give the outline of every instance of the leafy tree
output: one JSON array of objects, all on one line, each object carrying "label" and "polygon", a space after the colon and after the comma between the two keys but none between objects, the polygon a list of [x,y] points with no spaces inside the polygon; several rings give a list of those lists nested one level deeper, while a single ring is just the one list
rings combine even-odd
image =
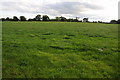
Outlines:
[{"label": "leafy tree", "polygon": [[97,23],[97,21],[93,21],[93,23]]},{"label": "leafy tree", "polygon": [[79,17],[76,17],[75,22],[78,22],[79,21]]},{"label": "leafy tree", "polygon": [[26,21],[26,18],[24,16],[20,16],[20,21]]},{"label": "leafy tree", "polygon": [[35,18],[36,21],[41,21],[41,15],[37,15]]},{"label": "leafy tree", "polygon": [[47,15],[43,15],[42,20],[45,21],[49,21],[50,20],[48,16]]},{"label": "leafy tree", "polygon": [[19,21],[19,19],[15,16],[13,16],[13,21]]},{"label": "leafy tree", "polygon": [[33,21],[33,19],[28,19],[28,21]]},{"label": "leafy tree", "polygon": [[77,19],[73,19],[73,22],[78,22],[78,20]]},{"label": "leafy tree", "polygon": [[66,18],[61,16],[60,19],[60,21],[67,21],[67,19]]},{"label": "leafy tree", "polygon": [[81,22],[82,22],[82,20],[78,21]]},{"label": "leafy tree", "polygon": [[118,19],[117,23],[120,24],[120,19]]},{"label": "leafy tree", "polygon": [[2,21],[5,21],[5,18],[1,18]]},{"label": "leafy tree", "polygon": [[98,21],[98,23],[102,23],[102,21]]},{"label": "leafy tree", "polygon": [[118,22],[115,20],[111,20],[110,23],[115,24]]},{"label": "leafy tree", "polygon": [[6,21],[10,21],[10,18],[8,17],[4,20]]},{"label": "leafy tree", "polygon": [[83,22],[89,22],[88,19],[89,18],[85,18],[84,17]]},{"label": "leafy tree", "polygon": [[60,21],[61,20],[60,17],[56,17],[56,21]]},{"label": "leafy tree", "polygon": [[69,22],[73,22],[74,20],[75,19],[70,19],[72,18],[66,20]]},{"label": "leafy tree", "polygon": [[36,21],[36,18],[31,19],[30,17],[28,20],[29,21]]}]

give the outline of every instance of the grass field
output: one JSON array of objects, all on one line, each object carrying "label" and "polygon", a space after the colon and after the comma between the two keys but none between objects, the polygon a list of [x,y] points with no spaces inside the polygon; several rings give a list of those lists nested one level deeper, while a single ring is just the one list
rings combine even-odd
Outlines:
[{"label": "grass field", "polygon": [[109,24],[93,23],[61,22],[3,22],[3,74],[3,78],[110,78],[119,77],[120,75],[118,71],[118,25],[116,24]]}]

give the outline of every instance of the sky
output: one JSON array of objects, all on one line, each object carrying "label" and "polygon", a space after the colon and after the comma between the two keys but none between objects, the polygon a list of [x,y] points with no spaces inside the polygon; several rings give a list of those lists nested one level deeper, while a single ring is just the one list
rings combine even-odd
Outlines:
[{"label": "sky", "polygon": [[0,18],[4,18],[8,17],[12,18],[13,16],[17,16],[17,17],[21,16],[25,16],[27,18],[33,18],[38,14],[43,15],[47,15],[51,18],[55,18],[57,16],[62,16],[68,18],[72,18],[79,17],[79,20],[81,20],[86,17],[89,18],[89,21],[100,21],[109,22],[111,20],[117,20],[118,18],[118,4],[119,0],[0,0]]}]

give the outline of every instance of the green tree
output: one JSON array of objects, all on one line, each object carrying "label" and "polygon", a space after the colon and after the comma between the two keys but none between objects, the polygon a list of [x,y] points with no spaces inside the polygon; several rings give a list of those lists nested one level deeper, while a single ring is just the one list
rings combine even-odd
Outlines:
[{"label": "green tree", "polygon": [[83,22],[89,22],[88,19],[89,18],[83,18]]},{"label": "green tree", "polygon": [[2,21],[5,21],[5,18],[1,18]]},{"label": "green tree", "polygon": [[118,22],[115,20],[111,20],[110,23],[115,24]]},{"label": "green tree", "polygon": [[19,19],[15,16],[13,16],[13,21],[19,21]]},{"label": "green tree", "polygon": [[117,23],[120,24],[120,19],[118,19]]},{"label": "green tree", "polygon": [[49,21],[50,19],[47,15],[43,15],[42,20],[45,21]]},{"label": "green tree", "polygon": [[60,19],[60,21],[67,21],[67,19],[66,18],[61,16]]},{"label": "green tree", "polygon": [[56,19],[55,17],[56,21],[60,21],[61,20],[60,17],[56,17]]},{"label": "green tree", "polygon": [[8,17],[4,20],[6,21],[10,21],[10,18]]},{"label": "green tree", "polygon": [[35,18],[36,21],[41,21],[41,15],[37,15]]},{"label": "green tree", "polygon": [[26,18],[24,16],[20,16],[20,21],[26,21]]}]

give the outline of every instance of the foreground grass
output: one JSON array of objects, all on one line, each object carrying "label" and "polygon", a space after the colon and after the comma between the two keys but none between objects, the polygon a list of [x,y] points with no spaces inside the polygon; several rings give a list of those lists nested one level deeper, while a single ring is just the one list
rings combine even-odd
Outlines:
[{"label": "foreground grass", "polygon": [[118,26],[115,24],[110,24],[88,23],[81,23],[53,22],[3,22],[3,78],[110,78],[119,77],[118,68],[118,30]]}]

